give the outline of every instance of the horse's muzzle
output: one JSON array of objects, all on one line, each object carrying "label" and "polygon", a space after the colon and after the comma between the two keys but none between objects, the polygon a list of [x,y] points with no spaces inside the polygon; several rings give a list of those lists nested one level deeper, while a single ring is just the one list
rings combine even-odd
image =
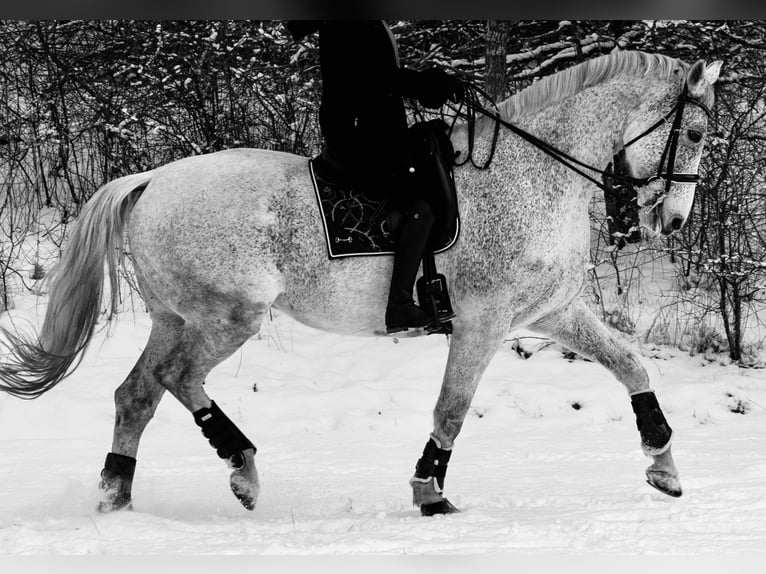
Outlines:
[{"label": "horse's muzzle", "polygon": [[673,214],[667,221],[663,221],[661,231],[662,236],[669,236],[674,233],[681,230],[687,219],[679,214]]}]

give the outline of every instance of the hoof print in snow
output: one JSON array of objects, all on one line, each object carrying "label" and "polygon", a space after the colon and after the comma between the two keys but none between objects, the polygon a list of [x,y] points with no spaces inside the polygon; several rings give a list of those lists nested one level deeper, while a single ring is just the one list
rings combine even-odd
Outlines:
[{"label": "hoof print in snow", "polygon": [[733,413],[740,414],[746,414],[750,412],[751,408],[750,402],[736,397],[730,393],[726,393],[728,400],[727,406],[729,410]]}]

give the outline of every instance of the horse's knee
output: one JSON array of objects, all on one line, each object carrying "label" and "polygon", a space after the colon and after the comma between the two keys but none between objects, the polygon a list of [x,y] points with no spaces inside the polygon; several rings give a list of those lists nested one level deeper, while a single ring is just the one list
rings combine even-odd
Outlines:
[{"label": "horse's knee", "polygon": [[645,453],[651,455],[657,455],[667,450],[670,445],[672,436],[672,429],[666,420],[653,391],[645,391],[631,395],[631,404],[636,417],[636,422],[642,441],[642,447]]}]

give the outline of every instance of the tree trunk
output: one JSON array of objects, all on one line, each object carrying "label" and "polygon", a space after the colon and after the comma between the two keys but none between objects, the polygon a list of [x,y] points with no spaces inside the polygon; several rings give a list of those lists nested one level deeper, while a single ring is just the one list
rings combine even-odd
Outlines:
[{"label": "tree trunk", "polygon": [[730,348],[730,358],[735,361],[739,362],[742,358],[742,295],[738,283],[733,283],[731,292],[733,297],[732,310],[733,334],[733,344]]},{"label": "tree trunk", "polygon": [[506,69],[506,60],[507,48],[510,32],[510,22],[505,21],[489,20],[486,26],[486,57],[485,90],[496,103],[502,100],[507,96]]},{"label": "tree trunk", "polygon": [[734,351],[736,345],[732,328],[732,321],[729,314],[728,295],[728,285],[726,277],[721,276],[718,278],[720,294],[719,307],[719,311],[723,324],[724,330],[730,351],[730,358],[733,360],[738,360]]}]

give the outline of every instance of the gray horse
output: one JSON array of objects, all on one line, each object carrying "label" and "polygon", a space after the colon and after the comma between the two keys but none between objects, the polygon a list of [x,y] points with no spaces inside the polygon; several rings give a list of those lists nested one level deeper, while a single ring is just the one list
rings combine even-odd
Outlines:
[{"label": "gray horse", "polygon": [[[40,336],[7,332],[9,352],[0,366],[0,388],[23,399],[36,397],[52,388],[74,368],[91,340],[101,308],[106,274],[115,294],[126,232],[138,283],[154,324],[143,354],[115,394],[116,412],[113,442],[102,472],[102,511],[131,507],[131,489],[139,440],[166,390],[181,402],[231,469],[231,489],[246,508],[253,509],[259,488],[254,461],[255,447],[208,396],[202,384],[207,374],[257,332],[271,307],[313,327],[330,332],[381,336],[392,258],[374,257],[328,260],[306,157],[264,150],[234,149],[185,159],[110,182],[97,191],[83,211],[51,283],[49,304]],[[502,129],[489,168],[481,171],[468,163],[454,170],[461,212],[461,236],[453,248],[436,256],[439,269],[447,276],[456,316],[440,395],[435,405],[433,430],[410,482],[423,514],[456,512],[443,494],[446,465],[481,376],[510,329],[529,327],[606,366],[626,388],[633,406],[644,452],[654,460],[646,472],[650,485],[677,497],[682,493],[670,447],[672,434],[637,356],[605,328],[580,300],[589,258],[590,233],[588,209],[594,185],[510,131]],[[645,179],[637,192],[642,226],[654,233],[670,234],[685,222],[693,200],[697,172],[720,63],[689,65],[667,57],[637,52],[620,52],[590,60],[538,82],[498,106],[500,116],[577,159],[602,169],[623,146],[632,176]],[[473,153],[488,155],[494,135],[489,119],[472,135]],[[470,140],[467,125],[457,125],[452,135],[454,147],[465,155]]]}]

